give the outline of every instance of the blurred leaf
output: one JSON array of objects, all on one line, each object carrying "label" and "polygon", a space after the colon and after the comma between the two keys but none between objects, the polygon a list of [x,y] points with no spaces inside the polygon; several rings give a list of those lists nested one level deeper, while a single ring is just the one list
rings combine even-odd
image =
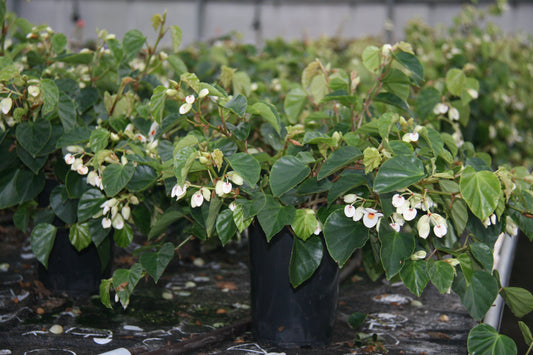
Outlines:
[{"label": "blurred leaf", "polygon": [[174,52],[178,52],[180,44],[181,44],[182,40],[182,31],[180,27],[176,25],[171,25],[170,28],[172,41],[172,45]]},{"label": "blurred leaf", "polygon": [[504,287],[500,292],[505,301],[506,305],[510,308],[514,315],[519,318],[523,317],[529,313],[533,310],[533,295],[527,290],[522,288],[516,287]]},{"label": "blurred leaf", "polygon": [[139,261],[143,267],[154,280],[155,283],[157,283],[162,274],[172,259],[174,255],[174,246],[171,242],[166,242],[161,246],[157,252],[148,252],[144,253],[140,256]]},{"label": "blurred leaf", "polygon": [[54,244],[57,230],[53,225],[45,223],[41,223],[34,227],[31,234],[30,240],[31,248],[37,259],[37,260],[47,268],[49,256]]},{"label": "blurred leaf", "polygon": [[293,244],[289,268],[289,278],[292,286],[296,288],[308,279],[310,278],[320,265],[323,255],[323,247],[322,242],[319,236],[313,236],[304,241],[299,238],[293,238]]},{"label": "blurred leaf", "polygon": [[122,43],[125,56],[124,61],[129,62],[139,54],[147,38],[138,30],[134,29],[125,33]]}]

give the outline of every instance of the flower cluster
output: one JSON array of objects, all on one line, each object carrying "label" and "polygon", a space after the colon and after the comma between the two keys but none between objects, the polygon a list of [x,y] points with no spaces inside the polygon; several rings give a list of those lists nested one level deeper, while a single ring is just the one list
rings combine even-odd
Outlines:
[{"label": "flower cluster", "polygon": [[[183,115],[187,114],[192,108],[194,103],[195,103],[196,99],[194,95],[189,95],[185,97],[185,103],[180,106],[179,111],[180,114]],[[209,94],[209,90],[207,88],[203,88],[198,94],[198,99],[201,99],[205,97]],[[169,89],[168,88],[167,93],[168,96],[173,96],[174,92],[169,90],[173,90],[176,91],[173,89]]]},{"label": "flower cluster", "polygon": [[97,218],[103,216],[101,224],[104,229],[112,228],[119,230],[123,229],[125,225],[125,221],[129,220],[131,215],[131,209],[130,204],[136,205],[140,203],[137,197],[132,195],[121,198],[112,198],[107,200],[101,204],[102,211],[94,217]]},{"label": "flower cluster", "polygon": [[421,216],[417,223],[417,228],[419,237],[426,239],[429,235],[432,225],[435,236],[441,238],[447,234],[447,220],[439,214],[430,212],[431,208],[437,206],[429,196],[424,196],[414,193],[410,193],[407,199],[402,194],[395,194],[392,199],[392,204],[396,209],[396,211],[391,218],[395,221],[391,223],[391,227],[397,231],[399,231],[406,221],[412,221],[416,218],[419,209],[427,214]]},{"label": "flower cluster", "polygon": [[[363,220],[363,224],[368,228],[379,227],[379,223],[384,214],[372,208],[360,206],[358,207],[354,207],[353,204],[361,198],[354,194],[350,194],[345,196],[344,195],[344,200],[347,204],[344,209],[344,213],[346,217],[351,218],[356,222]],[[364,200],[360,199],[362,200],[364,204]]]}]

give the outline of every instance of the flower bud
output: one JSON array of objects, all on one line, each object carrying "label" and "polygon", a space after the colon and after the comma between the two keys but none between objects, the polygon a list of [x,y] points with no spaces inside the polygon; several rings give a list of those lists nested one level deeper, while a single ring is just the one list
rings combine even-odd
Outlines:
[{"label": "flower bud", "polygon": [[124,220],[128,220],[130,218],[131,214],[131,207],[130,209],[129,205],[125,205],[121,210],[121,214],[124,219]]},{"label": "flower bud", "polygon": [[184,115],[190,111],[192,107],[192,105],[188,103],[185,103],[181,105],[179,109],[179,113],[182,115]]},{"label": "flower bud", "polygon": [[138,205],[140,202],[138,198],[134,195],[133,195],[129,197],[129,202],[134,205]]},{"label": "flower bud", "polygon": [[124,228],[124,220],[121,214],[117,214],[113,219],[112,222],[113,229],[120,230]]},{"label": "flower bud", "polygon": [[70,153],[68,153],[64,156],[64,160],[67,165],[72,165],[74,163],[75,159],[75,157]]},{"label": "flower bud", "polygon": [[191,105],[195,102],[195,98],[194,95],[187,95],[185,99],[186,103]]},{"label": "flower bud", "polygon": [[344,196],[343,199],[345,203],[350,204],[355,203],[353,202],[357,201],[357,195],[355,194],[348,194]]},{"label": "flower bud", "polygon": [[419,260],[421,260],[425,258],[427,254],[426,251],[422,250],[419,250],[411,255],[410,259],[414,261]]},{"label": "flower bud", "polygon": [[78,173],[78,174],[82,175],[86,175],[88,172],[88,167],[84,165],[80,165],[76,170]]},{"label": "flower bud", "polygon": [[198,97],[201,98],[203,98],[209,94],[209,90],[206,88],[203,89],[199,91],[201,92],[198,93]]},{"label": "flower bud", "polygon": [[166,95],[170,97],[175,97],[178,93],[178,91],[174,89],[167,89],[165,92]]},{"label": "flower bud", "polygon": [[28,87],[28,93],[33,97],[35,97],[39,96],[40,92],[40,88],[38,86],[32,85]]},{"label": "flower bud", "polygon": [[231,181],[237,185],[243,185],[244,181],[242,177],[236,172],[235,171],[231,171],[226,174],[226,175]]},{"label": "flower bud", "polygon": [[110,218],[104,217],[102,220],[102,227],[105,229],[107,229],[111,227],[112,223],[111,219]]},{"label": "flower bud", "polygon": [[12,107],[12,99],[8,97],[1,100],[0,103],[1,110],[3,114],[8,114],[10,111]]}]

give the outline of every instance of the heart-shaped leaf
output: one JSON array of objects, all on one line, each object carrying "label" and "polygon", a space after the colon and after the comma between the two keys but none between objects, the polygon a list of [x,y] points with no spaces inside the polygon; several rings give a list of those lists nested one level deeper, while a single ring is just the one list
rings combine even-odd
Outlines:
[{"label": "heart-shaped leaf", "polygon": [[374,190],[379,193],[384,193],[391,192],[402,189],[421,180],[425,175],[424,167],[421,161],[416,157],[412,155],[398,155],[384,162],[378,172],[374,182]]},{"label": "heart-shaped leaf", "polygon": [[270,185],[273,195],[277,197],[290,190],[307,177],[311,171],[310,168],[295,156],[284,156],[276,161],[272,167],[270,177]]},{"label": "heart-shaped leaf", "polygon": [[48,120],[41,119],[35,122],[25,121],[17,125],[15,133],[17,140],[28,153],[35,159],[41,151],[46,145],[52,134],[52,126]]},{"label": "heart-shaped leaf", "polygon": [[304,241],[299,238],[293,238],[293,244],[289,268],[289,278],[293,287],[297,287],[312,276],[313,274],[320,265],[323,255],[323,247],[322,242],[319,236],[313,236],[305,241]]},{"label": "heart-shaped leaf", "polygon": [[381,258],[384,270],[385,270],[387,279],[390,279],[400,271],[403,265],[404,260],[412,254],[415,248],[415,238],[413,234],[407,233],[399,233],[386,226],[382,226],[380,229],[379,238],[381,242]]},{"label": "heart-shaped leaf", "polygon": [[323,164],[317,176],[319,180],[331,175],[362,156],[362,152],[357,147],[349,146],[344,146],[334,151]]},{"label": "heart-shaped leaf", "polygon": [[266,195],[266,203],[257,216],[268,242],[272,239],[272,237],[281,231],[285,225],[289,225],[292,223],[295,216],[296,210],[293,206],[283,206],[275,199],[271,195]]},{"label": "heart-shaped leaf", "polygon": [[342,267],[351,256],[356,249],[364,246],[369,237],[369,230],[361,223],[355,223],[352,219],[345,216],[343,210],[338,210],[330,214],[324,225],[324,236],[328,250],[332,258]]},{"label": "heart-shaped leaf", "polygon": [[132,292],[135,287],[142,276],[142,267],[140,263],[136,263],[129,269],[118,269],[114,271],[112,279],[114,289],[117,294],[124,309],[126,309],[129,304],[129,300]]},{"label": "heart-shaped leaf", "polygon": [[403,282],[407,288],[416,295],[420,297],[429,280],[429,277],[426,262],[422,260],[418,260],[414,261],[410,259],[406,259],[403,267],[400,272],[400,276]]},{"label": "heart-shaped leaf", "polygon": [[485,170],[481,171],[475,171],[473,167],[467,166],[463,171],[460,182],[460,189],[462,197],[466,202],[473,214],[481,220],[484,220],[494,212],[498,204],[500,198],[501,186],[499,179],[494,173]]},{"label": "heart-shaped leaf", "polygon": [[47,268],[48,264],[48,260],[49,256],[54,244],[57,230],[53,225],[45,223],[41,223],[36,226],[32,231],[30,239],[30,243],[32,250],[36,257],[39,262],[40,262]]},{"label": "heart-shaped leaf", "polygon": [[216,229],[219,239],[224,247],[228,243],[235,234],[237,230],[237,227],[234,221],[233,216],[233,212],[228,209],[224,209],[218,216],[216,222]]},{"label": "heart-shaped leaf", "polygon": [[162,274],[172,259],[173,258],[175,249],[173,244],[169,242],[163,244],[157,252],[147,252],[141,255],[139,260],[142,266],[154,280],[155,283],[157,283]]},{"label": "heart-shaped leaf", "polygon": [[75,223],[70,227],[69,234],[69,239],[71,243],[76,249],[77,251],[81,251],[90,245],[92,240],[89,229],[89,223]]},{"label": "heart-shaped leaf", "polygon": [[228,161],[234,171],[238,173],[244,180],[247,184],[253,187],[258,181],[260,177],[260,173],[261,169],[259,162],[252,156],[248,154],[244,153],[236,153],[228,158]]},{"label": "heart-shaped leaf", "polygon": [[498,333],[493,327],[488,324],[482,323],[473,328],[468,335],[467,346],[469,354],[484,355],[517,355],[517,349],[516,345],[512,339],[505,335],[498,334]]},{"label": "heart-shaped leaf", "polygon": [[102,174],[102,181],[106,195],[110,197],[114,196],[122,190],[127,184],[131,179],[135,171],[135,167],[130,162],[125,165],[113,164],[108,165]]}]

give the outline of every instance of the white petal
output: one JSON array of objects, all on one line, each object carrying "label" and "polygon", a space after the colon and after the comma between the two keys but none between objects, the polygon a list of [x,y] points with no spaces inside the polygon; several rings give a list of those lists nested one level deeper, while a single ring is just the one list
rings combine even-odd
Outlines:
[{"label": "white petal", "polygon": [[412,208],[408,208],[408,209],[404,211],[403,216],[403,217],[405,220],[406,221],[411,221],[415,218],[417,214],[417,210]]},{"label": "white petal", "polygon": [[392,199],[392,205],[396,208],[397,208],[403,205],[406,201],[406,200],[403,196],[399,194],[395,194]]},{"label": "white petal", "polygon": [[204,198],[201,192],[202,191],[197,191],[191,198],[191,207],[200,207],[203,203]]},{"label": "white petal", "polygon": [[356,210],[356,208],[352,205],[346,205],[344,209],[344,213],[346,217],[351,218],[353,218],[355,214]]},{"label": "white petal", "polygon": [[357,222],[358,221],[363,217],[365,213],[365,209],[362,207],[357,207],[354,214],[353,219],[353,220]]},{"label": "white petal", "polygon": [[188,104],[192,105],[195,101],[195,99],[194,95],[188,95],[185,100],[187,104]]},{"label": "white petal", "polygon": [[436,236],[440,238],[442,238],[447,232],[447,228],[446,224],[438,224],[440,225],[436,225],[433,230]]},{"label": "white petal", "polygon": [[400,228],[401,228],[399,224],[397,223],[390,223],[391,228],[397,232],[400,232]]},{"label": "white petal", "polygon": [[374,227],[377,223],[379,219],[379,214],[373,212],[369,212],[365,214],[363,218],[363,224],[368,228],[370,228]]}]

